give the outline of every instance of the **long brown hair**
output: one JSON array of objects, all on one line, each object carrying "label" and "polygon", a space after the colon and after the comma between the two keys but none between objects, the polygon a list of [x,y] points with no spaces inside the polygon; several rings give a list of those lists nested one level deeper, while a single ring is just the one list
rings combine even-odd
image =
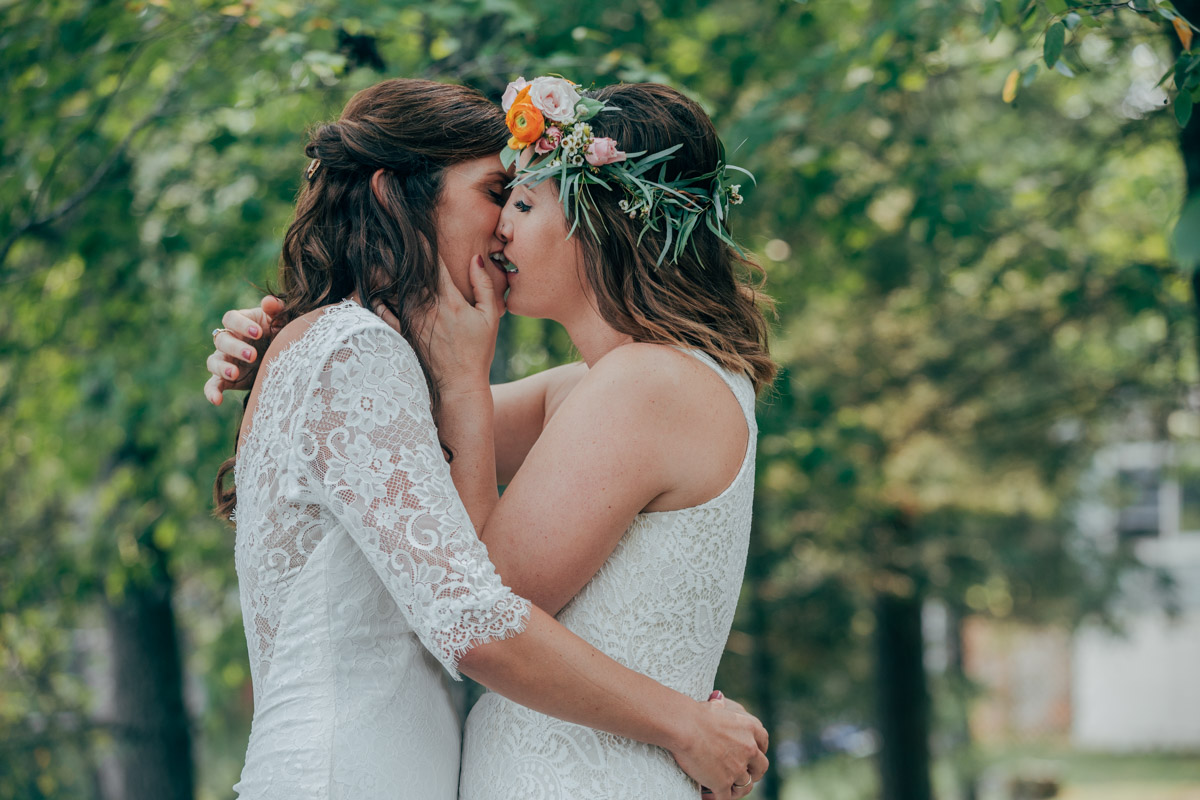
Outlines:
[{"label": "long brown hair", "polygon": [[[665,230],[642,232],[643,222],[631,219],[618,207],[624,193],[588,187],[599,214],[595,233],[580,225],[585,278],[596,299],[601,314],[611,326],[641,342],[653,342],[700,349],[731,371],[749,375],[757,392],[771,384],[777,368],[768,351],[769,327],[761,308],[773,308],[773,301],[761,289],[764,273],[754,261],[741,255],[703,225],[697,225],[678,260],[655,264],[665,242]],[[614,138],[622,151],[655,153],[682,143],[667,165],[666,181],[699,176],[713,171],[721,158],[721,143],[713,124],[701,107],[674,89],[657,83],[611,85],[590,94],[616,109],[599,114],[589,121],[595,136]]]},{"label": "long brown hair", "polygon": [[[446,168],[458,162],[499,154],[507,139],[503,112],[479,93],[466,87],[412,79],[391,79],[354,94],[337,121],[316,126],[304,153],[314,161],[298,196],[295,218],[284,236],[278,279],[284,308],[274,321],[278,328],[307,313],[356,293],[367,309],[387,308],[401,323],[401,332],[415,348],[436,409],[437,385],[430,378],[424,346],[411,335],[410,320],[435,300],[439,272],[436,211]],[[236,454],[221,465],[213,488],[217,516],[229,519],[236,504],[236,488],[223,485],[235,464]],[[374,173],[383,170],[376,194],[371,185]]]}]

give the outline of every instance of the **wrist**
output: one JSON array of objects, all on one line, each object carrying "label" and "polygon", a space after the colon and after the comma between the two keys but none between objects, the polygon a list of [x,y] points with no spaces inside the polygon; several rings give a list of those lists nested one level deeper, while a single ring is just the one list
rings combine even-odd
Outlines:
[{"label": "wrist", "polygon": [[677,694],[671,708],[657,719],[660,729],[656,734],[659,740],[653,743],[675,754],[689,753],[695,746],[700,737],[700,704],[685,695]]},{"label": "wrist", "polygon": [[464,404],[485,403],[490,406],[492,402],[491,388],[486,376],[481,379],[469,379],[465,378],[457,380],[440,382],[438,387],[442,404],[449,403]]}]

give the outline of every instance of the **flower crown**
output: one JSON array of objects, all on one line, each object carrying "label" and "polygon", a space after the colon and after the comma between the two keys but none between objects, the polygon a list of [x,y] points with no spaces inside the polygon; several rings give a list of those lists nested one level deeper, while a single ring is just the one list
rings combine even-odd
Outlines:
[{"label": "flower crown", "polygon": [[[596,208],[588,187],[598,186],[610,191],[615,183],[625,194],[618,207],[631,218],[644,221],[638,244],[648,231],[665,230],[665,242],[655,265],[678,260],[701,218],[710,231],[741,254],[742,250],[728,233],[725,220],[729,206],[742,204],[741,185],[732,183],[731,169],[754,179],[749,171],[725,163],[723,145],[716,169],[699,176],[666,181],[666,164],[683,145],[679,144],[653,154],[621,152],[615,139],[595,136],[588,122],[601,112],[619,110],[600,101],[580,95],[576,84],[560,77],[542,76],[530,81],[520,78],[508,85],[502,100],[511,137],[500,158],[506,169],[529,147],[534,154],[518,171],[514,185],[535,185],[553,177],[560,185],[559,199],[572,223],[567,237],[573,234],[581,219],[596,236],[591,213]],[[651,172],[657,166],[657,178]]]}]

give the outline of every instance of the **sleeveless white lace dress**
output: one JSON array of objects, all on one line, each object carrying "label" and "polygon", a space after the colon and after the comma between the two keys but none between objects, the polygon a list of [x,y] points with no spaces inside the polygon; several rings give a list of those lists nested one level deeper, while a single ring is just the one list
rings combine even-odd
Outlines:
[{"label": "sleeveless white lace dress", "polygon": [[[728,637],[743,579],[752,511],[757,426],[754,416],[755,395],[749,378],[727,372],[704,354],[692,353],[722,376],[739,402],[749,430],[747,448],[739,473],[727,489],[707,503],[680,510],[638,514],[603,567],[557,616],[561,623],[615,660],[697,700],[706,700],[712,689],[717,667]],[[466,723],[460,799],[586,800],[698,800],[698,786],[678,766],[666,750],[543,715],[489,692],[473,708]]]},{"label": "sleeveless white lace dress", "polygon": [[455,489],[436,434],[425,380],[410,345],[372,313],[347,300],[330,308],[268,365],[250,429],[238,450],[235,556],[254,692],[254,713],[245,766],[235,789],[241,797],[266,800],[385,799],[456,800],[461,728],[440,674],[442,666],[456,679],[458,659],[475,645],[520,633],[528,619],[529,605],[500,583]]}]

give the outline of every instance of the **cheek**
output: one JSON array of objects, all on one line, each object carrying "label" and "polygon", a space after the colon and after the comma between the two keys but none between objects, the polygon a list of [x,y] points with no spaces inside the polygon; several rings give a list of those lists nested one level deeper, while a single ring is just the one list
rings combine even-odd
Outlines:
[{"label": "cheek", "polygon": [[476,243],[487,242],[494,234],[499,222],[501,207],[487,200],[482,200],[471,205],[470,209],[464,209],[467,215],[462,229],[465,237]]}]

